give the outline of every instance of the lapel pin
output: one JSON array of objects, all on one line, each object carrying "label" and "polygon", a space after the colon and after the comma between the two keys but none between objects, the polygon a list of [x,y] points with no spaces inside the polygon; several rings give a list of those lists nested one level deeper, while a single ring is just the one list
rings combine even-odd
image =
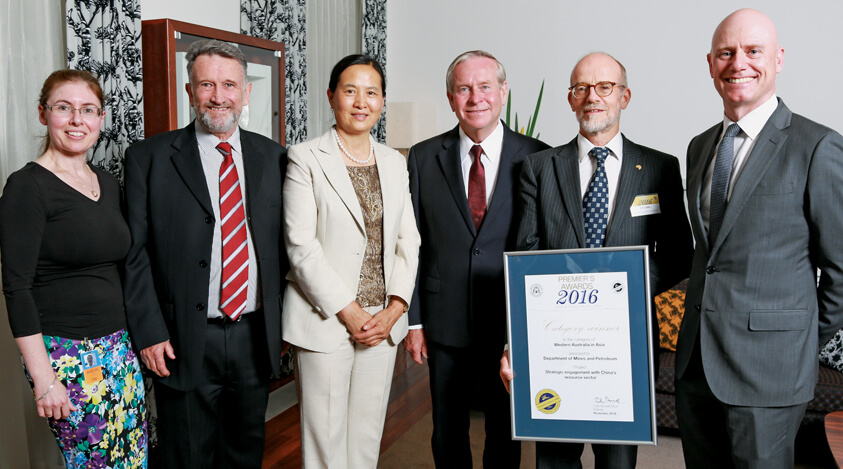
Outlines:
[{"label": "lapel pin", "polygon": [[641,165],[637,165],[635,166],[637,170],[641,170],[642,168],[642,166]]}]

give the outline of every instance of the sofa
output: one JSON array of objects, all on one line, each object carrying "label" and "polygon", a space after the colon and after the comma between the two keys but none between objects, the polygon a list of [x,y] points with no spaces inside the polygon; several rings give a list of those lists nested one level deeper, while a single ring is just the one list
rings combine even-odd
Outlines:
[{"label": "sofa", "polygon": [[[678,429],[675,405],[675,350],[676,338],[684,309],[684,302],[687,279],[670,290],[656,297],[655,305],[659,328],[660,351],[658,376],[655,384],[656,392],[656,420],[658,428],[669,429]],[[809,402],[802,424],[806,425],[819,423],[821,425],[826,414],[843,409],[843,373],[820,362],[818,379],[813,400]]]}]

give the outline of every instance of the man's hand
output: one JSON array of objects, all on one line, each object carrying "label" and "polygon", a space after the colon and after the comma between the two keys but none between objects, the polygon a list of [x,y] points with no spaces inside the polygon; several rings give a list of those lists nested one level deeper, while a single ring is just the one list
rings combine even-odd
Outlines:
[{"label": "man's hand", "polygon": [[514,375],[510,365],[508,351],[504,351],[504,352],[500,361],[501,365],[499,374],[508,393],[510,392],[510,381],[513,379]]},{"label": "man's hand", "polygon": [[414,361],[419,364],[423,364],[422,357],[428,358],[426,340],[423,329],[411,329],[403,341],[404,346],[412,355]]},{"label": "man's hand", "polygon": [[148,369],[160,377],[166,377],[170,375],[170,373],[165,363],[165,355],[172,360],[176,358],[174,352],[174,350],[168,339],[167,341],[145,348],[140,353],[142,361]]}]

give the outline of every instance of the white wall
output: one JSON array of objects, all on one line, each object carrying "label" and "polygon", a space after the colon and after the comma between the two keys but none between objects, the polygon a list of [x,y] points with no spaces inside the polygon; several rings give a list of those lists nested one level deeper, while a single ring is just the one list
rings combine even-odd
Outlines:
[{"label": "white wall", "polygon": [[167,18],[190,23],[237,33],[240,33],[240,0],[141,0],[141,20],[160,19]]},{"label": "white wall", "polygon": [[[689,139],[722,119],[722,105],[710,79],[705,58],[715,26],[728,14],[742,6],[759,8],[775,21],[785,53],[784,69],[779,76],[777,92],[792,110],[843,132],[843,91],[838,83],[843,75],[843,60],[839,51],[843,38],[839,20],[843,15],[843,2],[818,0],[790,1],[747,1],[741,6],[727,0],[713,0],[697,3],[662,0],[639,1],[603,0],[603,14],[597,5],[551,0],[524,0],[517,2],[492,2],[476,0],[393,0],[388,3],[387,76],[389,81],[387,99],[391,102],[414,101],[436,103],[435,135],[453,127],[457,123],[446,100],[444,78],[448,64],[461,52],[480,48],[493,53],[506,67],[515,112],[519,112],[519,120],[532,113],[542,79],[546,79],[545,92],[536,130],[541,132],[541,139],[554,146],[569,142],[578,130],[567,100],[570,71],[581,56],[593,51],[606,51],[626,65],[633,99],[621,119],[621,130],[634,141],[678,156],[683,166]],[[583,11],[575,12],[574,5],[582,5]]]}]

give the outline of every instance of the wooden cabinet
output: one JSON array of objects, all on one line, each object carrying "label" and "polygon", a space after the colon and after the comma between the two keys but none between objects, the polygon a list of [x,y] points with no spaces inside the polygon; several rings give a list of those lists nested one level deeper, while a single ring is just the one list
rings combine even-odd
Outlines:
[{"label": "wooden cabinet", "polygon": [[253,84],[249,105],[244,108],[240,124],[242,128],[264,135],[285,145],[285,77],[284,44],[276,42],[169,19],[157,19],[142,21],[142,37],[145,137],[183,127],[193,120],[193,112],[189,105],[185,86],[188,82],[185,57],[187,49],[193,42],[203,39],[216,39],[238,45],[247,58],[247,80]]}]

